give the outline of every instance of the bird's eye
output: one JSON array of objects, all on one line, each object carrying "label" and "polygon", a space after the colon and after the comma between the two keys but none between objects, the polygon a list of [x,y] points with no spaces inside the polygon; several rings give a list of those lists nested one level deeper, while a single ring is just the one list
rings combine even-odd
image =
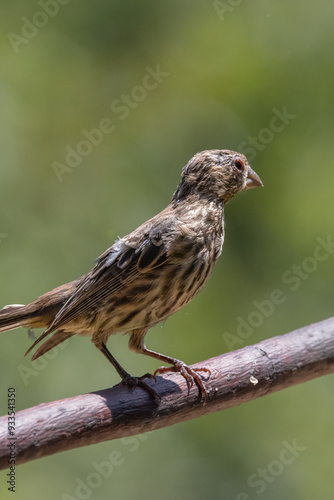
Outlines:
[{"label": "bird's eye", "polygon": [[244,163],[240,160],[236,160],[234,161],[234,165],[238,170],[238,171],[242,172],[243,171],[245,167],[244,168]]}]

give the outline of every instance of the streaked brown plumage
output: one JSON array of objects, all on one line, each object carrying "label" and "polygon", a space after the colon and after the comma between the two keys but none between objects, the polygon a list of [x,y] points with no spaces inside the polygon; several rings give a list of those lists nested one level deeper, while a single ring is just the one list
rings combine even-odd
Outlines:
[{"label": "streaked brown plumage", "polygon": [[185,377],[189,386],[195,380],[205,401],[208,393],[198,371],[209,371],[204,368],[195,371],[179,360],[148,350],[143,341],[148,329],[167,318],[189,302],[203,286],[210,276],[214,265],[221,252],[224,238],[224,205],[240,191],[262,185],[261,180],[251,168],[244,155],[228,150],[210,150],[196,154],[183,169],[181,181],[169,205],[161,212],[118,241],[98,258],[95,267],[87,274],[76,280],[61,286],[45,294],[26,306],[17,305],[7,306],[0,311],[0,332],[20,327],[46,328],[45,332],[34,342],[28,352],[49,334],[55,332],[36,351],[31,359],[36,359],[56,345],[75,334],[91,336],[94,344],[112,363],[125,383],[132,386],[140,385],[157,398],[156,392],[142,379],[150,375],[139,378],[131,377],[118,363],[107,349],[106,344],[110,335],[120,332],[130,334],[129,349],[154,357],[173,366],[158,369],[155,373],[171,370],[178,371]]}]

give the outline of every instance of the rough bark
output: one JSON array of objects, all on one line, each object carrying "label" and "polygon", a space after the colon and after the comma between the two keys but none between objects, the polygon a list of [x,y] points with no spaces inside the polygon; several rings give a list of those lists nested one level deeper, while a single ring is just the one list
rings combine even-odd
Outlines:
[{"label": "rough bark", "polygon": [[[152,385],[161,397],[161,402],[157,401],[144,390],[140,388],[130,389],[120,384],[115,387],[87,394],[47,403],[18,412],[16,416],[15,465],[60,452],[105,441],[146,432],[238,405],[279,390],[334,372],[334,317],[281,336],[274,337],[251,346],[198,363],[192,367],[208,367],[211,371],[211,375],[206,381],[206,386],[210,392],[209,400],[205,406],[198,396],[198,389],[195,385],[188,391],[187,385],[183,377],[176,373],[165,374],[157,377],[157,381],[148,378],[147,383]],[[8,416],[0,417],[0,469],[8,468],[8,444],[11,440],[8,434]]]}]

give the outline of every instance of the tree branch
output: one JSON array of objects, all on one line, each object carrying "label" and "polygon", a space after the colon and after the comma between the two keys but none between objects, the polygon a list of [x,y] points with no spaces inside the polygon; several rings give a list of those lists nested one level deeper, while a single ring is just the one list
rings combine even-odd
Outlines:
[{"label": "tree branch", "polygon": [[[161,396],[161,403],[157,402],[144,390],[140,388],[130,389],[120,384],[112,388],[53,402],[45,403],[16,413],[15,448],[16,460],[15,465],[63,451],[100,442],[150,431],[244,403],[279,390],[334,372],[334,317],[323,321],[233,352],[228,353],[194,365],[194,367],[205,366],[211,370],[211,377],[206,380],[206,385],[210,392],[209,401],[204,407],[198,396],[198,388],[194,385],[188,393],[187,385],[183,377],[175,372],[157,377],[156,383],[151,379],[146,380]],[[8,435],[8,416],[0,417],[0,469],[8,468],[9,444],[11,439]]]}]

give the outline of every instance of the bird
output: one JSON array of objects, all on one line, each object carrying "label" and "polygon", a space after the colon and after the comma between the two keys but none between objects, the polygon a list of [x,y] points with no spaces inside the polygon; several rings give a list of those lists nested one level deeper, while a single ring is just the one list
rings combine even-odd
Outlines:
[{"label": "bird", "polygon": [[[114,367],[126,386],[143,388],[159,401],[161,396],[144,380],[169,371],[179,372],[186,380],[189,389],[195,382],[198,388],[200,398],[206,403],[210,396],[200,372],[211,374],[207,368],[193,368],[178,359],[148,349],[145,344],[145,335],[150,328],[165,320],[191,301],[209,279],[215,264],[222,251],[225,231],[224,207],[237,193],[264,185],[260,178],[251,167],[245,155],[231,150],[215,149],[200,152],[194,155],[182,169],[181,180],[170,202],[165,209],[125,236],[120,238],[97,259],[94,267],[80,278],[60,286],[46,293],[27,305],[13,304],[0,309],[0,332],[25,327],[29,329],[44,328],[44,331],[25,354],[40,345],[31,358],[35,360],[60,343],[75,335],[89,336],[94,344]],[[168,365],[157,369],[153,375],[148,373],[140,377],[131,376],[117,361],[106,345],[110,336],[117,333],[129,334],[129,350],[152,357]]]}]

